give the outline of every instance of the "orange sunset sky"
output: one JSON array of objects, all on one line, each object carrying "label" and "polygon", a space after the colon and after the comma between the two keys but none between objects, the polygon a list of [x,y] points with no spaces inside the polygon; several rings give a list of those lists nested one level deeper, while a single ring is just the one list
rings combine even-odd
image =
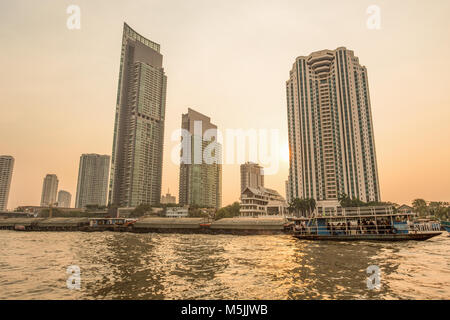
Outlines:
[{"label": "orange sunset sky", "polygon": [[[285,83],[295,58],[315,51],[343,46],[354,51],[368,71],[382,200],[406,204],[419,197],[429,200],[450,201],[450,38],[449,1],[359,0],[326,1],[172,0],[167,1],[145,0],[116,1],[108,0],[46,0],[34,1],[0,1],[0,37],[2,41],[0,53],[0,155],[13,155],[16,160],[8,205],[10,209],[23,205],[39,205],[43,179],[47,173],[56,173],[59,179],[59,188],[71,192],[74,206],[79,160],[81,153],[111,154],[123,21],[144,36],[160,44],[168,80],[163,177],[163,192],[169,191],[178,197],[178,165],[171,161],[171,152],[177,142],[171,141],[171,133],[181,126],[181,114],[190,107],[211,117],[211,121],[221,129],[278,129],[280,133],[280,167],[277,174],[266,176],[265,184],[284,195],[288,169],[286,156],[287,130]],[[239,163],[223,166],[223,206],[239,199]],[[66,28],[67,8],[71,3],[81,7],[81,30],[70,30]],[[381,9],[381,30],[367,29],[367,7],[377,4]]]}]

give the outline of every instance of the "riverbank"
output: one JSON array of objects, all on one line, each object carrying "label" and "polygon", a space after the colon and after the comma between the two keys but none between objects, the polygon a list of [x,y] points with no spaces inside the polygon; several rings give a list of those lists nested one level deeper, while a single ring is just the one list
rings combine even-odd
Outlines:
[{"label": "riverbank", "polygon": [[30,231],[75,231],[96,232],[105,231],[122,232],[145,233],[189,233],[212,234],[227,234],[258,235],[262,234],[273,235],[287,233],[287,221],[283,218],[226,218],[215,221],[209,222],[202,218],[170,218],[152,217],[139,219],[134,223],[126,226],[113,224],[92,226],[90,218],[10,218],[0,219],[0,230]]}]

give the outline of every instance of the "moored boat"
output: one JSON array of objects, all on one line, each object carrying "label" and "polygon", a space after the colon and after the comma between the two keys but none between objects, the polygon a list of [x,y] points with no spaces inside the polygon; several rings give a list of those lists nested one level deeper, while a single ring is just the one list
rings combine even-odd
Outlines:
[{"label": "moored boat", "polygon": [[444,229],[449,233],[450,233],[450,221],[442,221],[441,224]]},{"label": "moored boat", "polygon": [[304,218],[292,219],[294,223],[293,233],[294,237],[304,240],[352,241],[406,241],[410,240],[423,241],[442,234],[440,222],[427,219],[417,219],[415,213],[395,212],[393,207],[385,207],[338,208],[335,211],[320,215],[316,213],[311,218]]}]

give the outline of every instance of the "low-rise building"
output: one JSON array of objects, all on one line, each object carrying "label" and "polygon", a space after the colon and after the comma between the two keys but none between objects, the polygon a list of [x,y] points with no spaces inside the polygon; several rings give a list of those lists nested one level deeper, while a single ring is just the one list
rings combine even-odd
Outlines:
[{"label": "low-rise building", "polygon": [[276,191],[268,188],[262,187],[254,188],[248,187],[244,189],[241,195],[240,215],[244,217],[271,216],[277,215],[278,216],[284,216],[287,212],[287,204],[284,198]]},{"label": "low-rise building", "polygon": [[178,218],[187,217],[189,216],[188,208],[184,207],[167,207],[166,210],[166,217]]}]

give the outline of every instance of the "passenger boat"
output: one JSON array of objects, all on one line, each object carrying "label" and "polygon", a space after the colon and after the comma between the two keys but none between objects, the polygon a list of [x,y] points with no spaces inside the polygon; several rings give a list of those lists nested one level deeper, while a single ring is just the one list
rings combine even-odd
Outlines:
[{"label": "passenger boat", "polygon": [[297,218],[291,219],[294,223],[293,236],[299,239],[306,240],[351,241],[401,241],[414,240],[421,241],[426,240],[441,234],[439,222],[427,219],[418,219],[415,213],[395,212],[393,207],[385,207],[335,208],[335,210],[320,214],[316,212],[311,218]]},{"label": "passenger boat", "polygon": [[89,218],[89,225],[82,229],[82,231],[92,232],[95,231],[126,231],[130,229],[136,221],[135,219],[121,218]]},{"label": "passenger boat", "polygon": [[450,221],[442,221],[441,224],[444,229],[449,233],[450,233]]}]

